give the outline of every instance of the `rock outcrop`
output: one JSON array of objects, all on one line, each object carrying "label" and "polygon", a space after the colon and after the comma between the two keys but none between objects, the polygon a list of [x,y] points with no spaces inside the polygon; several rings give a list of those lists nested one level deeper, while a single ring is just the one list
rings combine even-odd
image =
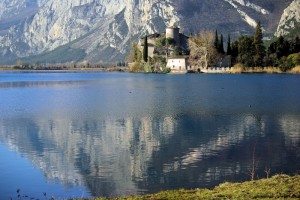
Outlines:
[{"label": "rock outcrop", "polygon": [[280,36],[288,35],[291,31],[292,30],[296,28],[300,29],[300,0],[294,0],[284,11],[281,17],[275,36],[279,37]]}]

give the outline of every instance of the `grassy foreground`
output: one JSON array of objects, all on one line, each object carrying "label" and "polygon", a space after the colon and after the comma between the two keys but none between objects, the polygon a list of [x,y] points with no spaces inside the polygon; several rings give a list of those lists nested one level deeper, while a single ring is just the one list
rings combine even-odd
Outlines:
[{"label": "grassy foreground", "polygon": [[[156,194],[152,194],[141,196],[135,196],[115,198],[111,198],[111,200],[135,200],[152,199],[156,200],[179,199],[212,199],[216,200],[221,199],[300,199],[300,175],[294,176],[280,175],[276,175],[271,178],[245,182],[243,183],[224,183],[218,186],[212,190],[205,189],[185,190],[184,189],[171,191],[166,191],[160,192]],[[104,200],[110,198],[96,198],[93,200]]]}]

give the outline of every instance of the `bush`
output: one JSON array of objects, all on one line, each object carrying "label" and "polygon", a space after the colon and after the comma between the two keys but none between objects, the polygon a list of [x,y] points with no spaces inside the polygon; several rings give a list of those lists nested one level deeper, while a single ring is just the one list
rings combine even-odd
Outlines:
[{"label": "bush", "polygon": [[139,63],[138,62],[134,62],[129,68],[129,71],[132,72],[140,72],[141,71],[140,67],[141,68]]},{"label": "bush", "polygon": [[300,65],[300,52],[298,53],[292,54],[288,56],[288,60],[292,60],[291,61],[294,66],[299,65]]},{"label": "bush", "polygon": [[145,62],[144,64],[143,62],[144,72],[150,73],[148,72],[153,72],[153,69],[149,62]]},{"label": "bush", "polygon": [[300,52],[298,53],[292,54],[287,57],[282,57],[280,60],[280,69],[284,72],[288,71],[295,67],[295,66],[300,65]]},{"label": "bush", "polygon": [[165,47],[167,42],[166,43],[166,38],[164,37],[160,37],[156,39],[155,42],[155,46],[158,47]]},{"label": "bush", "polygon": [[163,73],[170,73],[171,71],[171,69],[166,67],[164,68],[163,69]]}]

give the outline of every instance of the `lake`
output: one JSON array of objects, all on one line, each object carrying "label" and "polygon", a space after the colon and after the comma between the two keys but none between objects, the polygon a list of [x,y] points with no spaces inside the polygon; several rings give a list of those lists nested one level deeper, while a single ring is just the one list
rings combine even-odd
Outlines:
[{"label": "lake", "polygon": [[104,196],[108,197],[153,193],[163,190],[185,188],[211,188],[226,181],[235,182],[250,180],[253,160],[255,164],[255,178],[265,178],[270,170],[270,176],[279,173],[294,174],[300,172],[300,75],[241,74],[237,75],[221,74],[195,74],[177,75],[114,73],[80,71],[0,71],[0,199],[17,199],[18,195],[43,199],[52,197],[59,198]]}]

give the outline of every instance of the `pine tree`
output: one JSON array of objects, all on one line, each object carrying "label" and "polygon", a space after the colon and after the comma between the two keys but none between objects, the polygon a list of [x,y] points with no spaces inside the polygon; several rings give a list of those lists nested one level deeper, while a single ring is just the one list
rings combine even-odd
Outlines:
[{"label": "pine tree", "polygon": [[228,34],[227,45],[227,53],[226,51],[227,55],[231,55],[232,54],[231,45],[231,39],[230,34]]},{"label": "pine tree", "polygon": [[144,41],[143,57],[144,62],[147,62],[148,60],[148,47],[147,36],[145,36]]},{"label": "pine tree", "polygon": [[259,22],[258,22],[255,33],[254,38],[254,43],[253,41],[255,48],[255,52],[254,61],[256,66],[263,66],[263,60],[266,53],[265,54],[265,49],[262,38],[263,39],[261,23]]},{"label": "pine tree", "polygon": [[252,58],[255,57],[255,51],[254,38],[252,37],[247,36],[243,36],[239,38],[238,45],[238,62],[242,63],[245,67],[251,67],[255,66],[255,60]]}]

